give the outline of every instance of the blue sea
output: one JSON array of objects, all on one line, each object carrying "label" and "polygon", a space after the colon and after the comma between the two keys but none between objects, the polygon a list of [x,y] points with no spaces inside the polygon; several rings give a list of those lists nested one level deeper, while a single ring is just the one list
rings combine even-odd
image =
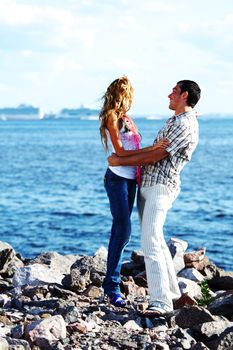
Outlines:
[{"label": "blue sea", "polygon": [[[0,240],[7,242],[24,257],[32,257],[46,251],[56,251],[62,254],[92,254],[103,244],[107,249],[111,220],[107,198],[103,185],[103,177],[107,166],[105,153],[102,148],[99,135],[99,122],[95,120],[69,120],[56,119],[52,120],[28,121],[0,121],[0,162],[1,166],[0,199]],[[206,246],[206,253],[213,262],[227,270],[233,270],[233,164],[232,160],[233,144],[233,118],[200,118],[200,141],[191,161],[184,169],[181,176],[182,186],[180,195],[169,212],[164,230],[167,240],[172,236],[189,241],[189,251]],[[156,134],[166,120],[155,120],[135,119],[142,136],[143,147],[151,144]],[[136,207],[132,216],[132,238],[125,252],[125,259],[129,258],[133,249],[140,249],[140,231]]]}]

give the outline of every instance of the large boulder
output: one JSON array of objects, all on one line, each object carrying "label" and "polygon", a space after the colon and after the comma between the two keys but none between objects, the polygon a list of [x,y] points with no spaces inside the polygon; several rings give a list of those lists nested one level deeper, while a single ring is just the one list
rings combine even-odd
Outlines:
[{"label": "large boulder", "polygon": [[46,266],[60,274],[63,275],[70,273],[70,268],[75,261],[81,257],[80,255],[62,255],[56,252],[46,252],[41,254],[33,259],[28,259],[27,261],[27,265],[37,264],[41,264]]},{"label": "large boulder", "polygon": [[71,266],[70,270],[70,274],[65,277],[62,281],[63,285],[73,291],[78,292],[82,292],[91,284],[97,287],[99,287],[102,285],[104,277],[106,273],[107,251],[104,247],[100,247],[93,257],[89,256],[84,256],[79,259]]},{"label": "large boulder", "polygon": [[233,322],[229,322],[229,321],[223,318],[219,318],[217,321],[207,322],[201,324],[195,325],[192,327],[193,333],[196,339],[202,341],[206,343],[215,340],[219,337],[220,337],[223,332],[228,328],[232,328],[233,330]]},{"label": "large boulder", "polygon": [[182,277],[193,281],[196,282],[200,282],[204,280],[204,277],[199,271],[194,268],[186,268],[184,269],[178,273],[178,277]]},{"label": "large boulder", "polygon": [[0,241],[0,275],[3,275],[7,277],[11,277],[14,273],[17,268],[20,267],[24,266],[23,262],[22,261],[16,254],[15,250],[7,243]]},{"label": "large boulder", "polygon": [[57,316],[52,316],[43,320],[36,321],[26,326],[25,333],[26,338],[31,345],[36,345],[43,349],[49,349],[53,346],[60,340],[66,338],[66,323],[61,315],[55,315]]},{"label": "large boulder", "polygon": [[13,277],[13,284],[15,288],[19,288],[26,285],[37,286],[46,284],[55,283],[61,284],[61,282],[64,276],[62,274],[55,270],[51,269],[47,266],[35,263],[36,264],[26,266],[21,268],[18,268],[15,272],[14,276]]},{"label": "large boulder", "polygon": [[209,310],[212,314],[221,315],[231,318],[233,315],[233,290],[228,292],[227,292],[214,299],[211,303],[208,308]]},{"label": "large boulder", "polygon": [[202,307],[194,306],[186,307],[185,305],[185,307],[176,311],[174,316],[172,316],[171,323],[172,321],[172,326],[176,326],[176,325],[182,328],[190,328],[196,325],[198,325],[207,322],[211,322],[216,320],[216,317],[211,314],[208,310]]},{"label": "large boulder", "polygon": [[202,298],[202,294],[200,285],[197,283],[193,281],[183,277],[179,277],[178,280],[179,287],[182,295],[187,293],[193,298],[197,299],[201,299]]}]

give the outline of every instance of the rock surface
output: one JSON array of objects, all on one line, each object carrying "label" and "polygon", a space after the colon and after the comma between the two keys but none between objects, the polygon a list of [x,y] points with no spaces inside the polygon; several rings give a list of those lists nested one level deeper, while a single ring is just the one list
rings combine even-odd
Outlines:
[{"label": "rock surface", "polygon": [[[128,304],[125,308],[116,308],[108,304],[103,297],[102,283],[106,272],[107,250],[102,247],[92,256],[71,255],[64,256],[54,252],[43,253],[33,259],[22,259],[9,244],[0,241],[0,350],[79,350],[83,349],[108,350],[122,349],[169,350],[180,350],[184,349],[197,350],[232,350],[233,336],[233,291],[229,290],[232,276],[231,272],[225,272],[209,262],[203,249],[196,252],[185,253],[188,243],[180,240],[172,239],[169,244],[177,271],[179,275],[178,279],[182,297],[174,303],[175,311],[164,317],[157,319],[143,317],[137,312],[146,308],[148,304],[148,292],[143,253],[139,251],[132,252],[132,260],[122,264],[122,279],[121,288]],[[211,303],[201,307],[197,304],[201,302],[205,304],[205,294],[200,283],[204,278],[213,289]]]}]

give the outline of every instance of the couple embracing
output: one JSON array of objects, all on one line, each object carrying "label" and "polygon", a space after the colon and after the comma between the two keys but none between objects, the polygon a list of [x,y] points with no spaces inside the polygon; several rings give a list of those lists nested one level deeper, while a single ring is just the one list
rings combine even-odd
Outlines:
[{"label": "couple embracing", "polygon": [[138,184],[137,204],[141,228],[141,245],[144,255],[150,299],[148,309],[143,312],[145,316],[159,316],[171,312],[173,308],[173,300],[180,298],[180,292],[171,255],[164,238],[163,227],[167,213],[180,192],[180,172],[190,159],[198,143],[198,127],[197,114],[193,109],[200,97],[201,90],[196,82],[189,80],[183,80],[179,81],[168,96],[169,100],[169,107],[175,114],[168,119],[163,127],[158,133],[152,146],[140,148],[140,135],[135,124],[127,114],[131,106],[133,97],[133,89],[128,78],[124,76],[111,83],[103,97],[103,105],[100,115],[100,128],[101,138],[105,148],[112,147],[113,155],[108,158],[109,164],[104,180],[105,187],[109,200],[112,217],[112,225],[108,250],[107,271],[103,286],[104,292],[108,297],[111,304],[117,307],[123,307],[127,304],[120,291],[120,275],[123,252],[125,247],[129,241],[131,232],[131,223],[130,218],[136,193],[136,189]]}]

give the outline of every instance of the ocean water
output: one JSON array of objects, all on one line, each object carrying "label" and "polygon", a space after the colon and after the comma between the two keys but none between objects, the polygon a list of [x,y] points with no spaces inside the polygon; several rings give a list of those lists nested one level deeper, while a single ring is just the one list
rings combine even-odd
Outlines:
[{"label": "ocean water", "polygon": [[[102,244],[107,248],[111,223],[108,201],[103,185],[103,177],[107,166],[106,157],[101,145],[98,128],[98,121],[89,120],[44,120],[40,121],[8,121],[0,122],[0,160],[1,168],[0,197],[0,240],[8,242],[24,257],[32,257],[46,251],[56,251],[62,254],[93,254]],[[232,161],[233,139],[232,135],[233,119],[200,118],[200,141],[191,161],[184,169],[181,177],[182,183],[180,195],[169,212],[164,230],[167,240],[172,236],[189,241],[189,251],[202,247],[206,247],[209,258],[220,267],[233,271],[233,172]],[[151,145],[157,132],[163,124],[165,120],[149,120],[137,119],[136,122],[141,133],[143,146]],[[140,230],[135,206],[132,216],[132,238],[125,252],[125,259],[129,258],[132,250],[140,248]]]}]

